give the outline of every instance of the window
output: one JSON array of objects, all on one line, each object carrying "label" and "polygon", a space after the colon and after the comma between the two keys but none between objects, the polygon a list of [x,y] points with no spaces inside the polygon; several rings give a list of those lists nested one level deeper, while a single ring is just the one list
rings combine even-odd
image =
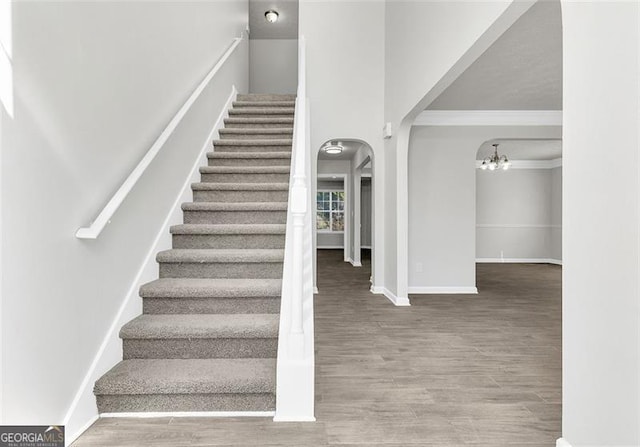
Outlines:
[{"label": "window", "polygon": [[324,232],[344,232],[344,191],[317,191],[317,230]]}]

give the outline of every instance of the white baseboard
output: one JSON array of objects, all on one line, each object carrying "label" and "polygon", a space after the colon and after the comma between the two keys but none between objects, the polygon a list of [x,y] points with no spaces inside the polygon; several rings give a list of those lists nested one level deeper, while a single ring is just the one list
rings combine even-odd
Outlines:
[{"label": "white baseboard", "polygon": [[562,265],[562,260],[560,260],[549,258],[476,258],[476,263],[545,263],[558,265]]},{"label": "white baseboard", "polygon": [[211,150],[211,144],[217,131],[222,127],[228,110],[237,96],[237,91],[234,85],[226,103],[203,145],[201,150],[165,219],[140,267],[111,324],[66,413],[63,423],[71,436],[67,436],[68,442],[72,442],[86,430],[99,417],[93,390],[94,382],[122,359],[122,342],[118,335],[121,326],[142,313],[142,301],[139,297],[139,289],[141,285],[157,278],[157,270],[156,255],[159,251],[171,248],[171,235],[169,231],[170,226],[182,222],[182,215],[181,204],[191,200],[191,183],[197,182],[199,178],[199,167],[206,163],[206,153]]},{"label": "white baseboard", "polygon": [[186,417],[207,418],[247,417],[272,417],[275,415],[275,411],[195,411],[193,412],[134,412],[112,413],[104,413],[100,414],[100,418],[161,418],[165,417],[180,418]]},{"label": "white baseboard", "polygon": [[324,245],[326,246],[318,246],[315,248],[320,249],[329,249],[333,250],[334,249],[338,249],[343,250],[344,248],[345,247],[341,245],[339,246],[330,246]]},{"label": "white baseboard", "polygon": [[273,419],[274,422],[315,422],[317,418],[313,417],[307,417],[303,416],[299,417],[292,417],[280,418],[276,416]]},{"label": "white baseboard", "polygon": [[372,286],[370,291],[375,294],[382,294],[390,300],[394,305],[399,306],[410,306],[410,302],[408,297],[399,297],[386,288],[384,287],[376,287]]},{"label": "white baseboard", "polygon": [[357,267],[362,267],[362,266],[361,262],[357,262],[350,258],[349,257],[348,261],[352,266]]},{"label": "white baseboard", "polygon": [[319,292],[319,291],[318,287],[314,286],[313,288],[313,292],[314,294],[318,294]]},{"label": "white baseboard", "polygon": [[556,442],[556,447],[571,447],[571,444],[563,438],[559,438]]},{"label": "white baseboard", "polygon": [[65,446],[69,446],[87,430],[99,419],[99,415],[96,414],[87,421],[83,426],[71,433],[66,432],[66,426],[65,429]]},{"label": "white baseboard", "polygon": [[478,292],[477,287],[409,287],[408,290],[409,294],[477,294]]}]

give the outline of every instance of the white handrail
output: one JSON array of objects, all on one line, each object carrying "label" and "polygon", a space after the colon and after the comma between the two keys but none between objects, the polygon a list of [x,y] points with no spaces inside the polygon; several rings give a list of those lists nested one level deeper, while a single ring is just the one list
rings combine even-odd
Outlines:
[{"label": "white handrail", "polygon": [[277,369],[276,421],[314,421],[314,352],[312,258],[312,229],[310,187],[309,130],[309,118],[306,94],[306,62],[305,39],[300,35],[298,54],[298,86],[295,109],[292,159],[286,233]]},{"label": "white handrail", "polygon": [[230,45],[214,66],[196,88],[171,120],[141,160],[91,224],[87,227],[83,227],[78,229],[75,236],[80,239],[97,239],[116,211],[120,206],[138,181],[189,110],[219,70],[224,64],[242,40],[244,37],[234,38]]}]

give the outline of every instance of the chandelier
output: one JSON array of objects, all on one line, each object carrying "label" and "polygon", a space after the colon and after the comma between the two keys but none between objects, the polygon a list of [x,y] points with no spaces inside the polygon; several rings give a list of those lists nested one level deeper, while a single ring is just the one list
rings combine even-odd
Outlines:
[{"label": "chandelier", "polygon": [[491,171],[499,169],[505,170],[509,169],[511,164],[506,155],[498,156],[498,148],[499,144],[496,143],[491,145],[494,147],[494,152],[491,156],[484,159],[480,165],[480,169],[485,170],[489,169]]}]

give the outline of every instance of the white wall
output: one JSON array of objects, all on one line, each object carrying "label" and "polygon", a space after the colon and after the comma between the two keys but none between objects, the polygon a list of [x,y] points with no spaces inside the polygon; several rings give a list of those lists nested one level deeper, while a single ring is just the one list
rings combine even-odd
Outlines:
[{"label": "white wall", "polygon": [[[312,148],[317,151],[324,142],[330,139],[355,139],[364,141],[371,145],[374,154],[375,184],[375,221],[381,223],[376,228],[383,231],[384,210],[384,163],[375,163],[379,153],[382,161],[382,129],[384,104],[384,68],[385,6],[383,1],[301,1],[299,9],[299,35],[305,37],[307,45],[307,84],[310,108]],[[383,284],[383,263],[386,258],[382,231],[375,234],[376,255],[373,268],[374,282]],[[327,24],[333,29],[340,32],[328,32]],[[311,159],[315,161],[315,152]]]},{"label": "white wall", "polygon": [[297,90],[298,50],[298,39],[250,39],[249,44],[250,66],[250,73],[249,88],[252,93],[295,94]]},{"label": "white wall", "polygon": [[[97,413],[91,392],[92,382],[80,387],[119,309],[127,297],[136,276],[234,83],[241,92],[248,88],[248,44],[242,43],[209,89],[204,92],[97,241],[79,240],[73,236],[78,227],[89,224],[196,86],[229,45],[247,26],[247,1],[209,2],[13,2],[13,71],[15,82],[15,115],[12,119],[3,114],[1,184],[3,259],[13,260],[2,264],[2,400],[3,424],[61,424],[68,413],[67,432],[71,434]],[[121,358],[116,332],[100,364],[103,369]],[[142,301],[134,298],[124,315],[139,313]],[[72,408],[73,397],[84,389],[83,402]]]},{"label": "white wall", "polygon": [[477,151],[482,144],[488,140],[500,138],[561,138],[560,127],[534,126],[480,126],[434,127],[420,126],[412,128],[409,152],[409,293],[436,293],[446,290],[471,293],[475,291],[476,229],[476,173],[475,160]]},{"label": "white wall", "polygon": [[417,115],[423,110],[449,85],[513,23],[528,9],[532,2],[491,1],[472,2],[388,1],[385,4],[385,112],[384,121],[392,123],[395,134],[393,138],[385,141],[385,200],[389,207],[385,211],[384,231],[385,239],[385,255],[391,260],[385,264],[385,287],[401,301],[407,301],[409,247],[407,221],[409,213],[407,176],[410,126]]},{"label": "white wall", "polygon": [[[563,226],[563,437],[574,447],[597,446],[640,446],[640,351],[639,178],[639,98],[638,71],[640,10],[637,2],[563,2],[564,97],[563,102]],[[603,147],[607,156],[616,161],[615,166],[603,167],[601,160]]]},{"label": "white wall", "polygon": [[501,261],[533,261],[546,262],[550,260],[561,261],[561,225],[557,218],[561,211],[561,168],[547,169],[514,169],[506,171],[491,172],[476,169],[476,256],[478,260],[492,262]]}]

